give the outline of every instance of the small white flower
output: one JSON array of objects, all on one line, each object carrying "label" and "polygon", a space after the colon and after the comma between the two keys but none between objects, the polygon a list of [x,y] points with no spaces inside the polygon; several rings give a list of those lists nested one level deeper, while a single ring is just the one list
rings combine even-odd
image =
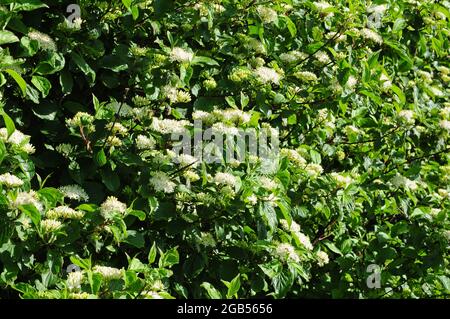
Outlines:
[{"label": "small white flower", "polygon": [[227,185],[234,188],[237,182],[237,178],[233,175],[232,174],[219,172],[219,173],[216,174],[214,178],[214,182],[219,185]]},{"label": "small white flower", "polygon": [[355,77],[351,75],[348,79],[346,83],[346,86],[349,88],[354,88],[356,85],[358,81]]},{"label": "small white flower", "polygon": [[14,202],[13,203],[13,207],[17,208],[18,207],[24,205],[34,205],[37,210],[42,211],[43,209],[43,205],[39,200],[35,191],[32,190],[28,192],[19,192]]},{"label": "small white flower", "polygon": [[263,23],[264,23],[268,24],[276,21],[278,17],[277,12],[274,10],[270,8],[262,6],[258,6],[257,11]]},{"label": "small white flower", "polygon": [[387,5],[385,4],[381,4],[383,5],[374,5],[368,8],[367,11],[369,13],[379,14],[383,14],[387,9]]},{"label": "small white flower", "polygon": [[448,130],[446,131],[450,131],[450,121],[448,120],[442,120],[439,122],[439,126],[443,129]]},{"label": "small white flower", "polygon": [[268,178],[269,177],[263,176],[258,181],[261,186],[262,187],[267,190],[269,191],[273,191],[273,190],[277,189],[278,185],[278,183],[273,180]]},{"label": "small white flower", "polygon": [[279,58],[280,56],[281,61],[287,64],[295,63],[305,59],[309,56],[303,52],[295,51],[296,50],[280,54]]},{"label": "small white flower", "polygon": [[296,150],[286,149],[281,149],[281,153],[284,157],[285,156],[292,162],[298,166],[302,166],[306,165],[306,161]]},{"label": "small white flower", "polygon": [[316,255],[319,267],[325,266],[324,265],[329,263],[329,259],[328,254],[322,251],[318,251]]},{"label": "small white flower", "polygon": [[177,121],[177,120],[168,119],[158,120],[160,119],[154,117],[151,125],[151,129],[160,133],[165,134],[175,134],[187,132],[185,127],[189,125],[190,124],[188,121],[184,120]]},{"label": "small white flower", "polygon": [[294,75],[297,78],[302,81],[309,82],[315,82],[319,79],[317,77],[314,73],[307,71],[298,71],[300,72],[295,72]]},{"label": "small white flower", "polygon": [[112,213],[117,212],[121,214],[125,214],[127,208],[126,204],[120,202],[117,198],[113,196],[109,196],[101,205],[100,208],[100,212],[102,216],[108,219],[111,217]]},{"label": "small white flower", "polygon": [[8,140],[8,142],[17,146],[20,146],[27,141],[29,137],[18,130],[15,130],[10,136]]},{"label": "small white flower", "polygon": [[330,173],[331,177],[335,180],[336,183],[338,188],[344,188],[348,187],[352,182],[353,184],[353,180],[352,178],[348,176],[344,176],[338,173]]},{"label": "small white flower", "polygon": [[81,271],[76,271],[74,272],[70,272],[68,275],[67,282],[67,286],[69,290],[77,290],[81,288],[81,284],[83,283],[84,275],[85,274]]},{"label": "small white flower", "polygon": [[119,123],[108,123],[106,126],[106,128],[109,133],[110,130],[112,134],[126,135],[128,131],[128,129],[121,124]]},{"label": "small white flower", "polygon": [[43,33],[38,31],[32,31],[28,33],[28,37],[33,40],[35,40],[39,43],[40,47],[44,50],[53,51],[57,51],[57,48],[55,43],[51,37],[46,34]]},{"label": "small white flower", "polygon": [[153,137],[149,137],[142,135],[138,135],[136,138],[136,145],[138,149],[143,150],[147,150],[152,149],[154,148],[156,143]]},{"label": "small white flower", "polygon": [[45,214],[46,218],[51,219],[60,219],[58,218],[67,219],[80,219],[84,216],[84,212],[80,211],[77,211],[67,206],[59,206],[50,210]]},{"label": "small white flower", "polygon": [[24,183],[21,179],[16,176],[9,173],[5,173],[5,174],[0,175],[0,184],[2,184],[6,186],[11,188],[15,187],[19,187],[23,185]]},{"label": "small white flower", "polygon": [[277,246],[275,250],[275,254],[283,261],[287,261],[288,260],[295,262],[300,262],[300,258],[296,252],[294,248],[294,247],[287,243],[282,243]]},{"label": "small white flower", "polygon": [[188,154],[180,154],[174,158],[174,162],[177,163],[179,163],[182,167],[189,166],[190,168],[194,168],[198,166],[198,159]]},{"label": "small white flower", "polygon": [[194,111],[192,115],[193,120],[196,120],[201,121],[208,125],[216,121],[216,118],[214,114],[207,112],[199,110],[195,111]]},{"label": "small white flower", "polygon": [[66,197],[73,200],[80,201],[86,201],[90,200],[88,195],[84,189],[78,185],[66,185],[68,186],[63,186],[59,187],[59,189],[63,194]]},{"label": "small white flower", "polygon": [[45,220],[41,220],[40,224],[44,232],[49,233],[54,231],[58,229],[62,226],[62,223],[59,221],[51,219],[43,219]]},{"label": "small white flower", "polygon": [[213,133],[220,135],[238,136],[239,134],[239,129],[233,126],[231,126],[221,122],[213,124],[212,129]]},{"label": "small white flower", "polygon": [[178,47],[174,47],[171,52],[170,57],[172,61],[174,61],[182,63],[187,63],[191,62],[194,56],[194,54],[182,48]]},{"label": "small white flower", "polygon": [[294,221],[292,219],[291,224],[289,227],[288,221],[284,219],[283,219],[281,220],[280,221],[281,227],[286,231],[287,231],[291,232],[296,233],[300,232],[300,225]]},{"label": "small white flower", "polygon": [[415,116],[415,112],[411,110],[401,110],[398,114],[399,117],[408,124],[414,124],[415,120],[414,118]]},{"label": "small white flower", "polygon": [[383,38],[376,32],[370,29],[366,28],[360,30],[360,34],[366,39],[374,42],[378,44],[382,44],[383,42]]},{"label": "small white flower", "polygon": [[332,7],[332,5],[324,1],[320,1],[322,2],[313,2],[315,9],[326,16],[332,16],[335,14],[331,12],[327,12],[325,11]]},{"label": "small white flower", "polygon": [[316,177],[322,174],[323,170],[322,166],[318,164],[315,164],[311,163],[313,164],[308,164],[305,169],[307,173],[310,177]]},{"label": "small white flower", "polygon": [[262,66],[255,70],[255,73],[261,81],[263,83],[270,83],[279,84],[281,77],[274,69]]},{"label": "small white flower", "polygon": [[117,279],[121,279],[123,275],[123,271],[124,270],[111,267],[103,266],[95,266],[93,269],[94,272],[97,273],[101,274],[104,279],[108,280]]},{"label": "small white flower", "polygon": [[309,237],[304,234],[300,232],[296,232],[297,237],[302,245],[307,249],[309,250],[313,250],[313,247],[310,241]]},{"label": "small white flower", "polygon": [[157,192],[172,193],[174,192],[176,185],[170,178],[166,173],[159,171],[151,173],[152,177],[150,178],[149,182],[152,186]]},{"label": "small white flower", "polygon": [[315,55],[314,55],[318,62],[320,62],[322,64],[327,64],[331,62],[331,60],[328,55],[324,52],[322,51],[318,51],[320,52],[315,53]]},{"label": "small white flower", "polygon": [[255,206],[257,204],[258,200],[259,199],[255,196],[257,195],[252,194],[251,196],[247,197],[247,199],[248,203],[252,205],[253,206]]}]

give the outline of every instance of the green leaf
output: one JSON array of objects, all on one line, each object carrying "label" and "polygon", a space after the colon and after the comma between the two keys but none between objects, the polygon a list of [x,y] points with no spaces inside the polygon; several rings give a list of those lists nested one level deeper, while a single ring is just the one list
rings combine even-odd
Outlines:
[{"label": "green leaf", "polygon": [[237,299],[238,298],[237,294],[240,288],[240,274],[237,275],[237,276],[232,279],[232,280],[228,285],[227,298],[230,299],[234,297]]},{"label": "green leaf", "polygon": [[145,240],[143,234],[139,232],[132,230],[128,230],[127,233],[127,238],[123,241],[137,248],[144,248],[145,244]]},{"label": "green leaf", "polygon": [[210,299],[222,299],[222,297],[219,291],[211,284],[207,282],[203,282],[200,286],[205,289]]},{"label": "green leaf", "polygon": [[85,60],[84,58],[75,52],[72,52],[71,55],[72,60],[78,67],[87,77],[90,83],[92,84],[95,82],[96,74],[92,68],[90,66]]},{"label": "green leaf", "polygon": [[91,293],[95,295],[98,293],[101,287],[102,281],[102,275],[99,273],[94,273],[91,271],[89,271],[88,274],[88,278],[91,289]]},{"label": "green leaf", "polygon": [[36,76],[33,76],[31,81],[34,86],[41,92],[43,97],[45,98],[49,93],[52,85],[51,86],[51,82],[44,77],[34,75]]},{"label": "green leaf", "polygon": [[104,149],[101,149],[95,154],[94,159],[98,166],[100,167],[104,166],[107,162],[107,159],[105,154]]},{"label": "green leaf", "polygon": [[13,32],[6,30],[0,30],[0,45],[2,45],[10,43],[14,43],[19,41],[19,39]]},{"label": "green leaf", "polygon": [[88,258],[84,259],[79,257],[75,255],[71,255],[73,256],[70,256],[70,261],[81,268],[86,270],[91,269],[92,265],[91,260],[91,258]]},{"label": "green leaf", "polygon": [[66,94],[71,93],[71,92],[73,88],[73,79],[70,71],[66,68],[61,71],[59,79],[62,90],[62,92]]},{"label": "green leaf", "polygon": [[211,58],[204,56],[195,56],[192,61],[191,63],[192,65],[201,64],[206,64],[212,66],[220,66],[218,62],[215,60]]},{"label": "green leaf", "polygon": [[38,0],[23,0],[19,1],[15,1],[13,2],[12,11],[18,12],[19,11],[32,11],[41,8],[48,8],[48,6],[42,2]]},{"label": "green leaf", "polygon": [[161,268],[169,268],[174,265],[179,263],[179,254],[176,247],[169,250],[162,255],[159,260],[158,266]]},{"label": "green leaf", "polygon": [[9,115],[5,113],[3,109],[1,109],[0,112],[1,116],[2,115],[5,125],[5,126],[7,130],[8,138],[10,137],[12,133],[16,130],[15,127],[15,125],[13,121],[9,116]]},{"label": "green leaf", "polygon": [[297,30],[296,26],[292,20],[287,16],[282,16],[286,23],[286,25],[292,37],[293,37],[294,39],[297,34]]},{"label": "green leaf", "polygon": [[7,72],[16,82],[19,86],[22,92],[22,96],[26,96],[27,89],[27,85],[25,81],[20,74],[19,74],[14,70],[10,69],[6,69],[5,72]]},{"label": "green leaf", "polygon": [[148,256],[148,260],[149,264],[155,263],[153,262],[156,260],[157,250],[156,244],[154,241],[153,244],[149,252]]},{"label": "green leaf", "polygon": [[23,205],[19,206],[19,209],[31,219],[33,223],[37,226],[39,226],[41,219],[41,215],[34,205],[28,204],[27,205]]},{"label": "green leaf", "polygon": [[105,185],[110,191],[114,192],[118,190],[120,186],[120,180],[119,176],[115,172],[110,169],[104,169],[100,172],[101,178],[102,176],[102,181]]}]

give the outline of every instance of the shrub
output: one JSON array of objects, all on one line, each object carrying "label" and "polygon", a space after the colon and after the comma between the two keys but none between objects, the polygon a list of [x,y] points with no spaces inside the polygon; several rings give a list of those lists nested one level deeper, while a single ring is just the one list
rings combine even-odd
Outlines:
[{"label": "shrub", "polygon": [[[221,1],[80,1],[26,1],[0,1],[0,92],[4,127],[0,132],[0,281],[2,297],[45,298],[212,298],[289,297],[378,298],[447,297],[450,287],[448,274],[450,170],[449,141],[448,60],[449,4],[430,1],[334,2],[225,0]],[[203,152],[198,144],[181,146],[173,137],[192,139],[201,131],[230,138],[244,131],[279,141],[279,150],[258,148],[261,153],[207,161],[217,143],[203,140]],[[227,152],[240,151],[233,142],[225,147]]]}]

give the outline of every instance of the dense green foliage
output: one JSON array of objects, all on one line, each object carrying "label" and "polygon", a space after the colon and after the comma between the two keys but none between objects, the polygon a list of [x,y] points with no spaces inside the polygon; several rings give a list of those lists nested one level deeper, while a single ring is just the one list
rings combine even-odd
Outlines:
[{"label": "dense green foliage", "polygon": [[[327,3],[302,0],[242,0],[186,1],[166,0],[78,1],[81,19],[67,20],[76,9],[66,10],[73,1],[53,0],[0,0],[0,100],[4,126],[0,131],[0,298],[219,298],[282,297],[385,298],[447,297],[450,292],[449,255],[450,162],[449,43],[450,2],[446,1],[384,0],[334,0]],[[280,137],[280,152],[271,159],[252,157],[218,163],[192,162],[173,153],[170,133],[186,126],[193,135],[192,120],[202,118],[207,125],[226,132],[248,127]],[[368,285],[369,265],[377,265],[382,273],[379,288]],[[79,267],[81,271],[67,274],[68,267]]]}]

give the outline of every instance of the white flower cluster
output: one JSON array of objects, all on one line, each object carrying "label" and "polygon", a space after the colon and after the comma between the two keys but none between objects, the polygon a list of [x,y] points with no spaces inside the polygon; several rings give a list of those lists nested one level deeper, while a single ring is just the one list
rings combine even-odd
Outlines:
[{"label": "white flower cluster", "polygon": [[113,215],[111,214],[115,213],[125,214],[127,208],[126,204],[120,202],[117,198],[113,196],[109,196],[101,205],[100,208],[100,212],[104,218],[108,219]]},{"label": "white flower cluster", "polygon": [[278,16],[276,11],[270,8],[262,6],[258,6],[257,11],[263,23],[268,24],[276,21],[278,17]]},{"label": "white flower cluster", "polygon": [[151,137],[148,137],[144,135],[138,135],[136,138],[136,145],[138,149],[143,150],[150,150],[154,148],[156,144],[156,142],[154,138],[150,136]]},{"label": "white flower cluster", "polygon": [[75,116],[71,119],[67,119],[66,122],[68,126],[77,128],[82,126],[89,129],[89,131],[94,131],[94,127],[92,124],[94,121],[94,117],[91,115],[85,112],[79,112],[75,114]]},{"label": "white flower cluster", "polygon": [[41,212],[43,209],[43,204],[40,202],[36,192],[32,190],[28,191],[30,192],[19,192],[13,203],[13,207],[17,208],[18,207],[24,205],[32,205]]},{"label": "white flower cluster", "polygon": [[346,188],[351,184],[353,183],[353,179],[351,177],[342,175],[343,174],[335,173],[331,173],[331,177],[335,180],[336,183],[338,188]]},{"label": "white flower cluster", "polygon": [[116,122],[117,123],[108,123],[105,128],[113,134],[124,135],[126,135],[128,131],[128,129],[121,124]]},{"label": "white flower cluster", "polygon": [[8,143],[15,147],[16,148],[20,151],[22,151],[28,154],[32,154],[36,151],[35,150],[34,146],[30,143],[29,144],[30,136],[24,134],[18,130],[17,129],[8,137],[8,133],[6,128],[0,128],[0,138],[3,142]]},{"label": "white flower cluster", "polygon": [[261,186],[263,188],[269,191],[272,191],[278,188],[278,183],[275,181],[265,176],[261,176],[258,182]]},{"label": "white flower cluster", "polygon": [[81,271],[73,271],[75,272],[70,272],[68,275],[67,281],[66,281],[68,289],[71,290],[71,291],[80,289],[84,279],[84,273]]},{"label": "white flower cluster", "polygon": [[307,58],[309,56],[308,55],[304,53],[299,51],[294,50],[289,52],[280,54],[280,58],[283,63],[290,64],[298,62]]},{"label": "white flower cluster", "polygon": [[214,182],[219,185],[226,185],[234,188],[237,182],[237,178],[233,175],[229,173],[218,172],[215,176],[214,178]]},{"label": "white flower cluster", "polygon": [[392,178],[391,181],[392,185],[393,185],[396,187],[402,187],[409,190],[414,191],[418,189],[418,183],[407,178],[401,175],[398,174]]},{"label": "white flower cluster", "polygon": [[180,47],[174,47],[171,52],[170,54],[170,58],[173,62],[174,61],[182,63],[187,63],[191,62],[194,56],[194,54]]},{"label": "white flower cluster", "polygon": [[352,125],[349,125],[345,127],[344,130],[347,136],[354,135],[359,135],[361,133],[360,129]]},{"label": "white flower cluster", "polygon": [[415,120],[414,118],[415,116],[415,112],[411,110],[401,110],[398,114],[399,118],[402,119],[405,123],[410,124],[414,124]]},{"label": "white flower cluster", "polygon": [[229,122],[240,124],[240,123],[244,124],[249,122],[251,118],[251,115],[241,110],[235,109],[228,109],[224,110],[217,110],[213,111],[213,114],[218,121]]},{"label": "white flower cluster", "polygon": [[358,81],[352,74],[348,79],[345,85],[349,88],[352,89],[355,87],[358,82]]},{"label": "white flower cluster", "polygon": [[41,49],[51,51],[57,51],[57,47],[55,43],[51,37],[46,34],[43,33],[38,31],[32,31],[28,33],[28,37],[32,40],[34,40],[38,42]]},{"label": "white flower cluster", "polygon": [[103,266],[95,266],[93,269],[94,272],[102,275],[103,279],[107,280],[120,279],[121,279],[123,275],[123,271],[124,270],[111,267]]},{"label": "white flower cluster", "polygon": [[370,13],[379,14],[383,14],[387,9],[387,4],[383,4],[379,5],[374,5],[368,8],[367,7],[367,12]]},{"label": "white flower cluster", "polygon": [[281,155],[285,156],[292,162],[296,165],[302,167],[306,165],[306,160],[295,150],[289,149],[283,148],[285,149],[281,149]]},{"label": "white flower cluster", "polygon": [[283,219],[279,221],[282,228],[286,231],[293,232],[293,233],[300,232],[300,225],[294,221],[292,219],[290,227],[288,221],[284,219]]},{"label": "white flower cluster", "polygon": [[331,62],[331,60],[328,55],[328,54],[322,51],[317,51],[314,56],[320,64],[327,64]]},{"label": "white flower cluster", "polygon": [[45,220],[41,220],[40,224],[42,229],[45,233],[50,233],[59,229],[60,227],[61,229],[62,224],[61,222],[53,219],[43,219]]},{"label": "white flower cluster", "polygon": [[213,133],[219,135],[238,136],[239,134],[239,129],[233,126],[220,122],[219,122],[212,125],[212,129]]},{"label": "white flower cluster", "polygon": [[262,66],[260,67],[259,67],[254,71],[256,76],[260,79],[261,82],[265,84],[268,83],[279,84],[281,77],[281,76],[276,70],[266,67]]},{"label": "white flower cluster", "polygon": [[155,117],[154,117],[150,128],[154,131],[164,134],[182,133],[186,131],[185,127],[191,124],[188,121],[184,120],[178,120],[180,121],[169,119],[163,119],[161,120]]},{"label": "white flower cluster", "polygon": [[166,86],[163,88],[163,92],[168,99],[169,99],[172,104],[177,103],[186,103],[191,101],[191,96],[189,92],[186,92],[182,90],[178,90],[177,88],[170,86]]},{"label": "white flower cluster", "polygon": [[314,177],[312,178],[319,176],[321,173],[322,175],[323,170],[322,166],[318,164],[310,163],[312,164],[308,164],[305,168],[306,173],[311,177]]},{"label": "white flower cluster", "polygon": [[380,81],[382,84],[382,88],[384,92],[392,87],[392,82],[388,76],[384,73],[382,73],[380,77]]},{"label": "white flower cluster", "polygon": [[0,184],[2,184],[6,186],[7,187],[13,188],[22,186],[24,183],[21,179],[16,176],[9,173],[5,173],[5,174],[0,175]]},{"label": "white flower cluster", "polygon": [[90,200],[88,195],[84,189],[78,185],[73,184],[75,185],[68,185],[59,187],[59,190],[63,193],[64,197],[66,197],[73,200],[80,201],[86,201]]},{"label": "white flower cluster", "polygon": [[294,76],[300,80],[306,82],[315,82],[319,79],[317,77],[314,73],[307,71],[299,71],[294,73]]},{"label": "white flower cluster", "polygon": [[149,181],[150,184],[157,192],[172,193],[174,192],[176,185],[170,178],[166,173],[159,171],[151,173],[152,176]]},{"label": "white flower cluster", "polygon": [[321,2],[313,2],[313,4],[316,10],[322,14],[324,16],[332,16],[335,14],[332,12],[327,12],[327,10],[333,7],[332,5],[324,1],[319,1]]},{"label": "white flower cluster", "polygon": [[59,206],[50,210],[45,214],[46,218],[51,219],[80,219],[84,216],[84,212],[75,210],[67,206]]},{"label": "white flower cluster", "polygon": [[329,263],[329,258],[328,254],[322,251],[318,251],[316,254],[317,259],[319,267],[323,267],[324,265]]},{"label": "white flower cluster", "polygon": [[280,243],[276,248],[274,253],[283,261],[292,261],[297,263],[301,261],[299,256],[296,252],[293,246],[287,243]]},{"label": "white flower cluster", "polygon": [[372,30],[367,28],[362,28],[364,29],[360,30],[360,34],[366,39],[374,42],[378,44],[382,44],[383,42],[383,38],[376,32]]},{"label": "white flower cluster", "polygon": [[294,235],[296,235],[301,244],[307,249],[309,250],[313,250],[313,246],[308,236],[300,232],[295,232]]},{"label": "white flower cluster", "polygon": [[450,131],[450,121],[448,120],[442,120],[439,122],[439,126],[443,129],[449,131]]}]

